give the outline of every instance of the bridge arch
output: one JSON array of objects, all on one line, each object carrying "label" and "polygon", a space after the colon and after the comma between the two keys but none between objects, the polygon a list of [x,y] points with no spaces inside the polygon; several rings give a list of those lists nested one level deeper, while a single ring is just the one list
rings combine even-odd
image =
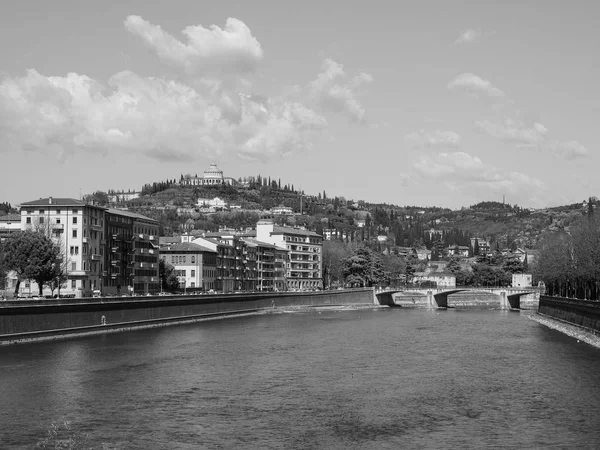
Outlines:
[{"label": "bridge arch", "polygon": [[419,294],[427,297],[427,307],[432,308],[440,307],[443,308],[448,308],[448,296],[460,292],[486,292],[495,294],[500,297],[500,309],[520,309],[520,301],[521,297],[532,294],[535,294],[535,290],[520,290],[516,291],[510,288],[483,288],[459,287],[457,288],[438,289],[432,288],[416,288],[389,290],[375,293],[376,302],[382,305],[386,305],[392,307],[398,307],[393,296],[398,293],[411,294]]}]

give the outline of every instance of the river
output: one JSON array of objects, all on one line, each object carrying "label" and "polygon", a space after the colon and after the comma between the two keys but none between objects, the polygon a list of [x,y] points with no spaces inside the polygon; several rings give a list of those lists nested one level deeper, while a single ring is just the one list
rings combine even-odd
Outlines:
[{"label": "river", "polygon": [[87,434],[93,443],[105,442],[119,449],[297,449],[566,448],[591,449],[600,447],[600,350],[526,319],[524,313],[500,311],[446,310],[397,309],[322,311],[253,316],[60,341],[0,347],[0,449],[32,448],[52,422],[67,418],[77,434]]}]

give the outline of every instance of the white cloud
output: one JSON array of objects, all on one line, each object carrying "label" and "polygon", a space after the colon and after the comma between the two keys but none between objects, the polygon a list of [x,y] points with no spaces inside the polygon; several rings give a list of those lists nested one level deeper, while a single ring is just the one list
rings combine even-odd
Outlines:
[{"label": "white cloud", "polygon": [[545,141],[548,129],[539,123],[534,123],[532,127],[527,127],[524,123],[507,118],[501,123],[494,123],[487,120],[475,122],[477,127],[491,136],[502,140],[515,142],[519,144],[536,144]]},{"label": "white cloud", "polygon": [[263,51],[259,42],[252,34],[249,28],[240,20],[233,18],[228,18],[223,29],[215,25],[205,28],[200,25],[185,27],[181,33],[187,37],[187,43],[183,43],[157,25],[152,24],[139,16],[131,15],[124,22],[126,29],[131,33],[141,38],[162,60],[183,68],[188,72],[212,73],[210,72],[241,73],[252,72],[263,59]]},{"label": "white cloud", "polygon": [[502,98],[506,97],[505,93],[493,85],[490,81],[483,79],[476,75],[471,73],[464,73],[459,75],[447,84],[448,88],[453,89],[460,89],[475,94],[480,94],[495,98]]},{"label": "white cloud", "polygon": [[172,64],[180,70],[174,76],[178,81],[161,77],[143,77],[130,71],[119,72],[103,83],[81,74],[70,73],[66,76],[46,76],[32,69],[23,76],[6,76],[0,79],[0,150],[13,149],[57,153],[63,158],[77,152],[99,152],[120,151],[141,154],[160,160],[190,160],[197,156],[212,157],[228,154],[251,160],[267,160],[311,147],[316,140],[326,136],[327,119],[309,104],[343,114],[357,122],[364,122],[365,110],[358,98],[364,86],[374,80],[367,72],[348,77],[340,64],[326,59],[321,73],[304,89],[297,86],[283,88],[281,94],[268,98],[252,93],[252,78],[247,75],[254,70],[263,58],[262,48],[244,23],[236,19],[228,19],[225,28],[194,26],[182,30],[188,41],[183,43],[157,26],[137,16],[130,16],[124,21],[127,30],[139,37],[163,60]]},{"label": "white cloud", "polygon": [[481,38],[483,34],[481,30],[477,29],[467,29],[462,31],[458,38],[456,39],[455,44],[471,43]]},{"label": "white cloud", "polygon": [[511,142],[515,143],[518,148],[531,149],[535,149],[547,152],[552,152],[567,159],[573,159],[586,156],[590,153],[587,148],[576,141],[569,141],[565,142],[553,140],[547,138],[548,129],[543,125],[537,122],[528,127],[523,121],[506,118],[503,122],[497,123],[486,120],[476,122],[477,128],[495,138],[502,141]]},{"label": "white cloud", "polygon": [[404,137],[405,141],[417,148],[451,147],[458,147],[462,138],[455,131],[445,131],[437,130],[430,132],[421,129],[419,131],[407,134]]},{"label": "white cloud", "polygon": [[31,69],[24,77],[6,78],[0,84],[0,134],[13,145],[28,150],[46,151],[54,150],[67,155],[73,152],[120,150],[142,153],[157,159],[190,159],[199,154],[210,156],[229,152],[248,159],[266,159],[308,147],[314,135],[326,127],[327,122],[321,115],[299,103],[282,98],[268,99],[225,92],[216,88],[203,90],[177,82],[156,78],[143,78],[131,72],[121,72],[110,78],[107,88],[88,77],[72,73],[65,77],[46,77]]},{"label": "white cloud", "polygon": [[322,70],[318,75],[316,79],[309,84],[309,90],[312,96],[324,110],[343,114],[350,118],[352,121],[360,123],[364,122],[365,116],[365,107],[359,102],[358,97],[363,86],[372,82],[373,78],[370,74],[362,72],[348,80],[342,65],[330,59],[326,59],[323,63]]},{"label": "white cloud", "polygon": [[486,164],[479,158],[463,152],[445,152],[434,156],[424,155],[414,166],[418,174],[425,179],[434,179],[449,186],[454,190],[467,194],[475,190],[486,195],[500,194],[504,193],[514,195],[528,196],[545,189],[544,185],[541,181],[522,173],[514,171],[505,171]]}]

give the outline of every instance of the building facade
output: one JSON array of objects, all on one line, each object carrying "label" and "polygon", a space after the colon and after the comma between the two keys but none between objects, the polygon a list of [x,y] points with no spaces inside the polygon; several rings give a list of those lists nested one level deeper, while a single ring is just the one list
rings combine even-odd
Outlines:
[{"label": "building facade", "polygon": [[167,263],[173,266],[180,285],[180,289],[189,290],[200,290],[205,291],[214,290],[216,286],[216,266],[217,252],[197,244],[186,242],[162,245],[160,249],[161,258]]},{"label": "building facade", "polygon": [[[50,197],[21,204],[20,229],[44,232],[60,247],[63,264],[63,273],[66,279],[60,290],[60,296],[89,297],[96,294],[110,295],[141,294],[159,290],[158,273],[158,245],[153,243],[158,237],[158,224],[153,219],[127,211],[107,208],[69,198],[54,198]],[[27,283],[23,283],[26,288],[33,289]]]},{"label": "building facade", "polygon": [[63,270],[67,280],[61,289],[60,294],[64,296],[87,297],[102,286],[103,272],[105,267],[103,257],[105,237],[104,230],[104,208],[69,198],[54,198],[50,197],[21,204],[21,229],[44,232],[61,248],[61,257],[64,263]]},{"label": "building facade", "polygon": [[322,289],[322,247],[323,237],[311,231],[288,227],[275,226],[272,219],[260,219],[256,227],[256,240],[273,244],[282,249],[287,250],[286,270],[287,290],[295,290]]}]

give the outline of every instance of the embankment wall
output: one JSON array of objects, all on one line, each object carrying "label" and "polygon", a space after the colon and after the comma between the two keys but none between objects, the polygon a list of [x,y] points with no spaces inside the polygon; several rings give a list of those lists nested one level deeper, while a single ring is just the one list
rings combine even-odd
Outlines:
[{"label": "embankment wall", "polygon": [[277,293],[259,293],[188,296],[75,299],[0,302],[0,345],[14,342],[75,334],[81,334],[119,329],[136,328],[164,323],[183,322],[218,316],[255,312],[264,308],[291,306],[327,306],[369,304],[374,304],[374,294],[372,289],[356,289],[339,291]]},{"label": "embankment wall", "polygon": [[600,302],[596,301],[583,300],[557,297],[553,297],[542,295],[540,298],[538,312],[546,316],[564,321],[596,332],[600,332]]}]

